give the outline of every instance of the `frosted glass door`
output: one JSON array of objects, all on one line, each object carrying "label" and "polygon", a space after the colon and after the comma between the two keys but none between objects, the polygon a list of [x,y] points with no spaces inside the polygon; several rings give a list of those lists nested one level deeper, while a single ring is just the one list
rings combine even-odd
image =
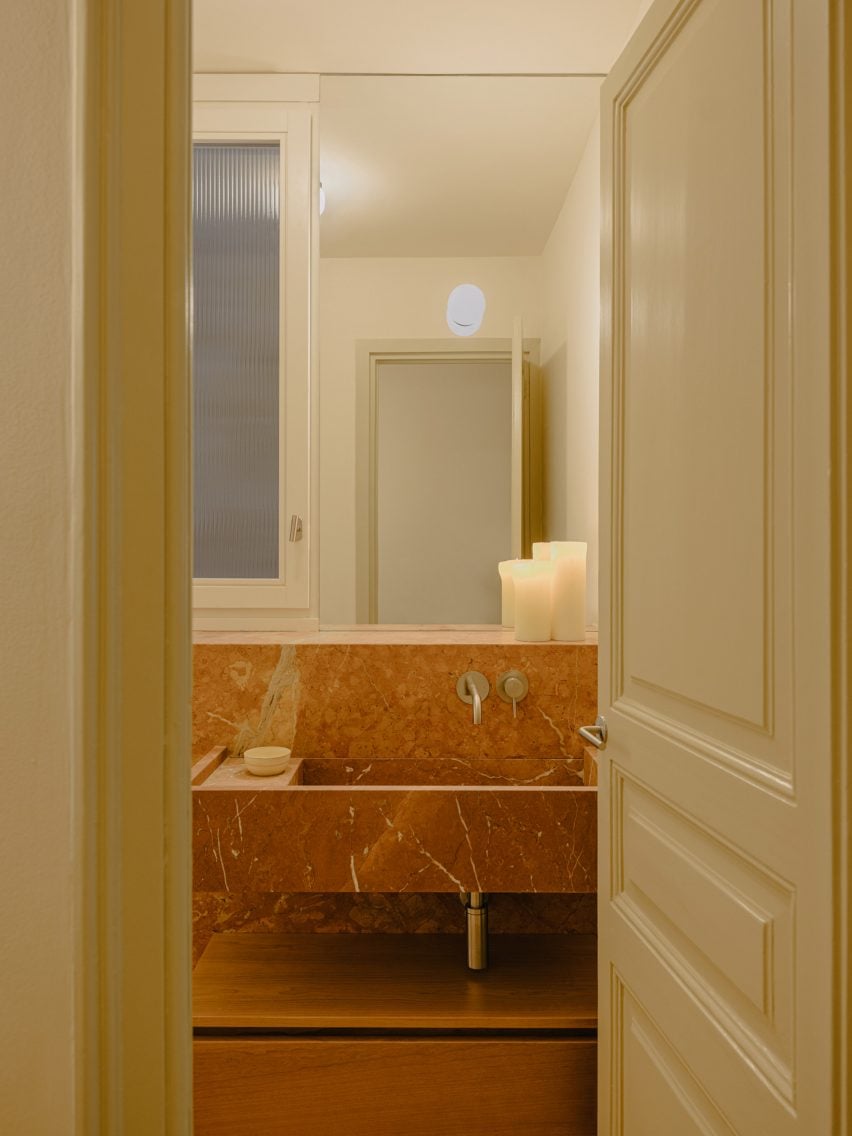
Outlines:
[{"label": "frosted glass door", "polygon": [[280,346],[279,303],[280,149],[278,144],[228,144],[203,142],[194,144],[192,329],[194,406],[194,576],[199,579],[276,579],[279,574],[279,426]]}]

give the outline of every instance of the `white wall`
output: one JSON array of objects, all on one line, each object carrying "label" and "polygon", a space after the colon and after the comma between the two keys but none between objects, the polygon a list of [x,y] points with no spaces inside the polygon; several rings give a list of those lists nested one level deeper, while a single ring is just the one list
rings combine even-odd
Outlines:
[{"label": "white wall", "polygon": [[514,315],[522,315],[526,337],[537,338],[541,333],[541,308],[539,288],[539,257],[520,258],[321,259],[320,265],[320,616],[323,624],[355,622],[355,398],[356,340],[363,339],[412,339],[433,338],[461,342],[450,333],[445,320],[447,295],[458,282],[478,283],[487,296],[487,311],[478,338],[511,338]]},{"label": "white wall", "polygon": [[74,852],[71,839],[72,666],[69,645],[72,616],[69,578],[72,514],[69,441],[70,341],[70,251],[71,3],[63,0],[31,0],[0,5],[0,92],[5,160],[0,165],[0,341],[3,350],[0,371],[0,515],[3,519],[3,547],[0,556],[0,639],[3,648],[0,711],[5,746],[0,811],[0,956],[3,968],[2,1031],[0,1035],[0,1130],[30,1136],[54,1136],[74,1131]]},{"label": "white wall", "polygon": [[[594,123],[562,208],[541,256],[542,333],[541,352],[544,398],[544,522],[546,539],[586,540],[588,545],[587,623],[598,625],[598,510],[600,278],[600,119]],[[633,33],[653,1],[639,0],[629,34]]]},{"label": "white wall", "polygon": [[564,204],[542,255],[542,362],[544,397],[544,517],[545,539],[585,540],[589,544],[587,618],[589,624],[598,624],[597,566],[598,562],[598,431],[600,272],[600,121],[594,126]]}]

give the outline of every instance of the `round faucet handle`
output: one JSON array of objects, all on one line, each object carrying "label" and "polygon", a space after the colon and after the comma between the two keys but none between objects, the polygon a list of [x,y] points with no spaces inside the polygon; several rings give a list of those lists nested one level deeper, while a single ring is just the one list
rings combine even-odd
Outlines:
[{"label": "round faucet handle", "polygon": [[499,697],[504,701],[512,703],[514,708],[516,704],[527,696],[529,689],[529,682],[526,676],[520,671],[513,669],[504,673],[498,678],[496,687]]},{"label": "round faucet handle", "polygon": [[507,696],[514,701],[516,701],[524,697],[527,692],[527,687],[520,677],[513,675],[509,675],[503,684],[503,688]]}]

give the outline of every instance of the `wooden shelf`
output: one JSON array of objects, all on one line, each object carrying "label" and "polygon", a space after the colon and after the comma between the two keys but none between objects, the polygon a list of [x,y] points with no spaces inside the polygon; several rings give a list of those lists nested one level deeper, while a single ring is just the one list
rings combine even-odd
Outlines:
[{"label": "wooden shelf", "polygon": [[491,936],[492,967],[479,974],[467,970],[463,935],[285,935],[240,933],[214,935],[195,970],[194,1025],[195,1134],[199,1136],[322,1136],[341,1130],[349,1136],[516,1136],[591,1136],[595,1132],[596,1004],[596,939],[590,935]]},{"label": "wooden shelf", "polygon": [[491,967],[483,973],[470,972],[466,966],[464,936],[447,935],[241,934],[214,934],[195,970],[193,1023],[196,1028],[231,1030],[433,1030],[593,1030],[597,1028],[596,937],[576,935],[491,936]]}]

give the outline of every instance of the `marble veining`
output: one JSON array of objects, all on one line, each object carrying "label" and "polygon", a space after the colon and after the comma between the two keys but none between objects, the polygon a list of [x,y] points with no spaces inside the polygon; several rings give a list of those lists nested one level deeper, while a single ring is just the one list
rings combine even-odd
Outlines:
[{"label": "marble veining", "polygon": [[198,756],[218,744],[226,745],[233,755],[253,746],[276,744],[293,747],[301,690],[300,674],[294,645],[285,644],[232,647],[195,647],[193,654],[193,754]]},{"label": "marble veining", "polygon": [[582,765],[579,759],[561,758],[540,759],[523,757],[466,759],[453,756],[435,756],[426,761],[407,759],[301,759],[297,780],[301,785],[383,785],[387,786],[428,785],[583,785]]},{"label": "marble veining", "polygon": [[[242,891],[238,892],[197,892],[193,896],[193,964],[198,960],[213,933],[226,932],[261,933],[267,932],[352,934],[367,933],[442,933],[462,935],[465,929],[464,910],[457,895],[445,893],[410,893],[396,894],[366,893],[302,894]],[[534,933],[538,934],[595,933],[597,905],[595,894],[539,894],[494,894],[489,901],[489,931],[493,934]]]},{"label": "marble veining", "polygon": [[194,888],[200,891],[258,890],[275,892],[306,891],[387,891],[590,892],[596,889],[596,790],[555,786],[473,787],[459,786],[295,786],[276,792],[193,790]]},{"label": "marble veining", "polygon": [[[446,633],[403,628],[311,634],[202,635],[194,648],[193,753],[198,758],[220,745],[236,756],[251,745],[286,744],[303,763],[308,782],[281,809],[278,778],[248,778],[235,759],[220,776],[237,780],[193,795],[195,859],[194,930],[196,955],[214,931],[462,931],[464,925],[458,890],[478,888],[492,891],[492,931],[590,932],[595,927],[595,791],[566,792],[582,772],[585,756],[576,729],[597,716],[597,648],[595,643],[524,645],[496,628]],[[484,705],[482,727],[471,726],[470,709],[455,697],[455,677],[469,669],[483,670],[493,685],[499,674],[516,667],[530,679],[530,695],[518,708],[518,717],[493,694]],[[330,793],[339,799],[319,810],[307,801]],[[500,801],[499,793],[526,793],[524,803]],[[203,764],[202,781],[219,762]],[[437,794],[423,783],[447,789]]]},{"label": "marble veining", "polygon": [[[204,644],[194,647],[193,754],[198,757],[220,743],[237,755],[250,746],[276,744],[291,746],[296,757],[429,759],[453,754],[461,758],[539,756],[583,759],[578,726],[595,719],[597,651],[595,644],[377,645],[311,644]],[[500,674],[512,667],[525,671],[531,690],[513,718],[511,706],[493,695],[484,703],[482,726],[472,728],[469,708],[455,696],[455,679],[467,669],[481,669],[493,685]]]}]

